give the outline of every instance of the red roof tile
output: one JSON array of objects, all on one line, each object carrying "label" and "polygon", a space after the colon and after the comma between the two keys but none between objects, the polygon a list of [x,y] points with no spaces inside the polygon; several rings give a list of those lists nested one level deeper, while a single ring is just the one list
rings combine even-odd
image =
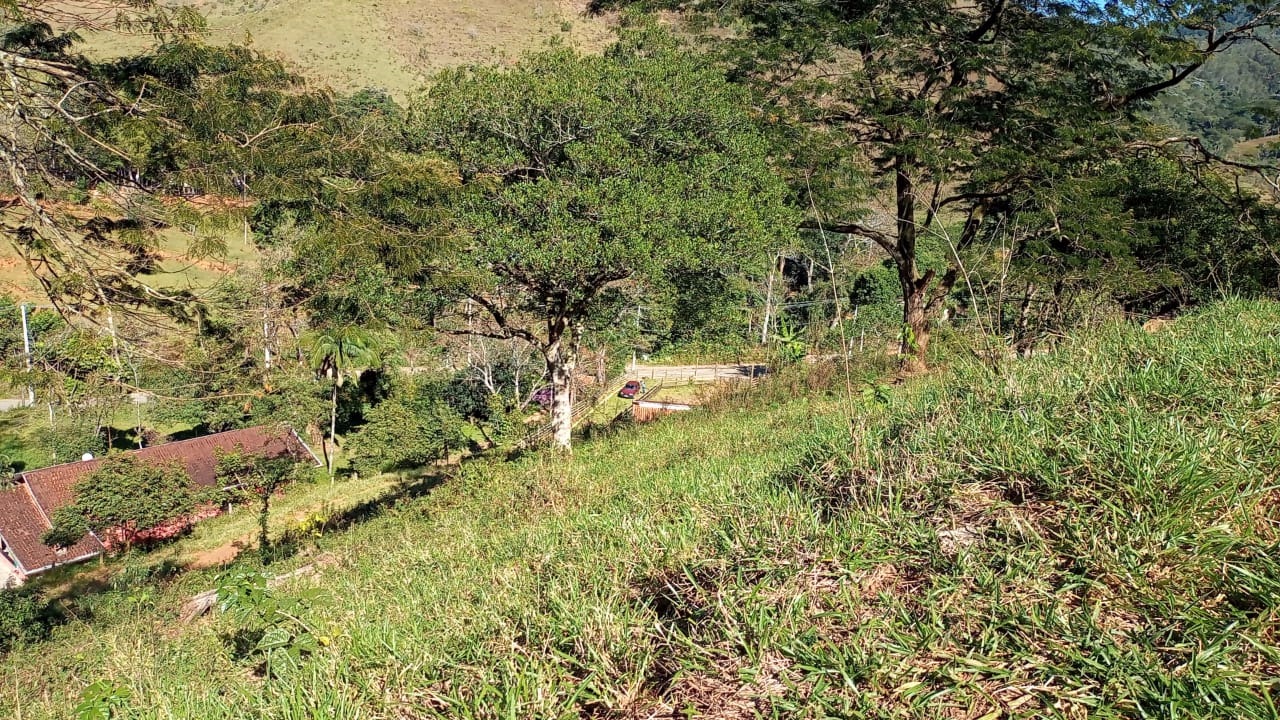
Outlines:
[{"label": "red roof tile", "polygon": [[87,535],[73,546],[62,550],[55,550],[43,544],[40,537],[51,527],[24,486],[20,485],[0,492],[0,536],[8,555],[14,559],[24,573],[32,573],[57,564],[72,562],[96,555],[102,550],[102,545],[92,535]]}]

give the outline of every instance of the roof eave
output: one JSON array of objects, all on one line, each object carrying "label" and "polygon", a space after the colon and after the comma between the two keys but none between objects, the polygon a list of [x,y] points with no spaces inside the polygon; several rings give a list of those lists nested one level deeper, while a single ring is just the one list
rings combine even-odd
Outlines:
[{"label": "roof eave", "polygon": [[101,555],[103,551],[96,551],[60,562],[54,563],[32,570],[24,570],[25,575],[29,577],[61,566],[74,564],[88,560]]}]

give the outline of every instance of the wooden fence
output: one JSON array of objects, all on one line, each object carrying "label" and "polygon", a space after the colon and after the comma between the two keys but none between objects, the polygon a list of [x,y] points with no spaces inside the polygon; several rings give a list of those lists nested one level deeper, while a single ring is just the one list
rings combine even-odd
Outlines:
[{"label": "wooden fence", "polygon": [[[599,392],[587,395],[572,404],[572,427],[576,428],[584,418],[591,414],[594,409],[620,390],[625,383],[628,376],[625,372],[609,380],[603,385],[599,387]],[[525,447],[534,447],[550,441],[554,435],[554,424],[549,422],[532,430],[526,435],[522,443]]]}]

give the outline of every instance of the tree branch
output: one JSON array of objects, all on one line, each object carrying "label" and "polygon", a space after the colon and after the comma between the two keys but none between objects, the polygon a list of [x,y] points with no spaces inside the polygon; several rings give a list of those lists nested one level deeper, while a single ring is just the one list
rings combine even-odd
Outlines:
[{"label": "tree branch", "polygon": [[528,331],[510,324],[504,312],[492,301],[480,294],[472,294],[468,297],[482,307],[491,317],[504,334],[488,333],[481,331],[464,330],[460,331],[445,331],[451,334],[467,334],[504,340],[521,339],[541,349],[543,344],[538,338]]},{"label": "tree branch", "polygon": [[1242,40],[1258,40],[1254,32],[1261,28],[1276,26],[1280,8],[1271,8],[1254,16],[1246,22],[1221,32],[1211,23],[1182,24],[1183,28],[1207,33],[1205,46],[1197,50],[1197,56],[1195,60],[1184,67],[1171,69],[1170,76],[1164,79],[1130,91],[1121,97],[1113,99],[1105,105],[1111,109],[1125,108],[1141,101],[1150,99],[1167,89],[1177,86],[1205,64],[1213,56]]},{"label": "tree branch", "polygon": [[876,243],[897,262],[902,262],[902,254],[897,245],[896,239],[890,234],[856,223],[822,224],[816,221],[806,221],[800,224],[801,229],[817,230],[846,235],[854,235],[871,240]]}]

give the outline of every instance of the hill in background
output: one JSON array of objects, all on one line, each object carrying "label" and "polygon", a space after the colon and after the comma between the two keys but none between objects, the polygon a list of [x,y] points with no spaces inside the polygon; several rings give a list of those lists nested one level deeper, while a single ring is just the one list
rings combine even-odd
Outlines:
[{"label": "hill in background", "polygon": [[[435,72],[460,65],[512,62],[523,53],[556,41],[588,50],[604,47],[612,37],[612,22],[608,17],[586,16],[587,0],[378,0],[370,3],[351,0],[178,0],[174,3],[193,6],[209,20],[213,42],[247,42],[266,54],[284,60],[313,81],[342,92],[381,87],[403,102]],[[207,288],[254,255],[235,233],[227,238],[228,256],[214,260],[189,259],[186,255],[187,238],[177,231],[166,233],[159,249],[165,274],[159,281],[163,287]],[[0,292],[25,300],[42,301],[43,295],[7,244],[0,244]],[[89,53],[104,56],[121,55],[141,47],[142,38],[112,33],[92,33],[85,35]]]},{"label": "hill in background", "polygon": [[[1280,138],[1280,58],[1259,43],[1239,43],[1214,57],[1185,83],[1168,91],[1158,99],[1152,113],[1153,119],[1178,131],[1201,136],[1211,148],[1243,157],[1258,157],[1260,152],[1275,156],[1269,147]],[[1280,39],[1272,31],[1263,38],[1273,45]]]},{"label": "hill in background", "polygon": [[[290,62],[311,79],[339,90],[351,91],[367,87],[383,88],[401,100],[423,85],[429,75],[443,69],[467,64],[512,61],[524,52],[554,40],[586,49],[603,46],[612,35],[609,19],[586,16],[586,0],[379,0],[371,3],[348,0],[180,0],[174,3],[196,7],[209,21],[214,42],[249,42],[260,51]],[[134,40],[103,35],[89,38],[99,52],[110,54],[128,51]]]}]

